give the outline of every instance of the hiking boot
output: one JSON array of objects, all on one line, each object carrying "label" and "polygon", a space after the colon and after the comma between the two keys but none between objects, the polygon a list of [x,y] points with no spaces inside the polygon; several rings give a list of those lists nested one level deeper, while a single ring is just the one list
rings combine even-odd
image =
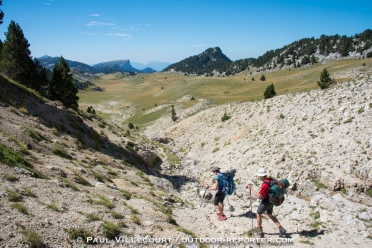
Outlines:
[{"label": "hiking boot", "polygon": [[286,229],[282,228],[284,227],[279,227],[279,230],[280,234],[279,232],[279,237],[284,237],[285,239],[286,235]]},{"label": "hiking boot", "polygon": [[220,215],[222,216],[219,216],[218,220],[221,221],[225,220],[228,218],[224,215]]}]

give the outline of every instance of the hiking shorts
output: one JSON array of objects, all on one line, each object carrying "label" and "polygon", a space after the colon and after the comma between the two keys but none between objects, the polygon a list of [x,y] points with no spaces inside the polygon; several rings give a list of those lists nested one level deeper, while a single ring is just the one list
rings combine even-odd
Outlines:
[{"label": "hiking shorts", "polygon": [[219,205],[219,203],[223,203],[223,202],[225,198],[225,193],[221,192],[217,192],[215,195],[214,201],[214,205]]},{"label": "hiking shorts", "polygon": [[274,205],[268,201],[270,200],[268,199],[264,199],[259,205],[257,210],[257,214],[261,214],[265,212],[266,210],[267,214],[271,214],[273,213],[273,209]]}]

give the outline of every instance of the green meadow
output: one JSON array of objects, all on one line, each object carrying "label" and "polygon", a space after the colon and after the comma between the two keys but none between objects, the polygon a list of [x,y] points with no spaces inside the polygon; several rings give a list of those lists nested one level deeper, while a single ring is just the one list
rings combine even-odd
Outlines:
[{"label": "green meadow", "polygon": [[[188,76],[171,72],[158,72],[151,74],[141,74],[133,76],[127,76],[121,73],[103,75],[92,81],[96,86],[104,88],[103,92],[91,90],[81,91],[77,94],[80,98],[79,105],[85,112],[88,106],[93,106],[97,113],[105,119],[114,119],[119,123],[125,125],[129,122],[141,127],[169,112],[169,108],[159,108],[156,112],[146,113],[150,109],[163,104],[172,104],[185,95],[193,96],[196,100],[188,100],[176,103],[182,105],[182,108],[187,108],[196,104],[198,99],[205,98],[218,105],[231,102],[259,100],[263,99],[263,94],[267,86],[273,83],[278,95],[293,92],[307,91],[318,88],[317,82],[321,71],[326,67],[332,77],[337,73],[359,67],[371,71],[372,63],[372,58],[367,59],[344,59],[325,64],[320,63],[310,66],[280,70],[272,72],[266,72],[244,71],[234,76],[222,77],[208,77]],[[347,81],[351,78],[337,78],[337,82]],[[262,75],[266,77],[266,81],[259,81]]]}]

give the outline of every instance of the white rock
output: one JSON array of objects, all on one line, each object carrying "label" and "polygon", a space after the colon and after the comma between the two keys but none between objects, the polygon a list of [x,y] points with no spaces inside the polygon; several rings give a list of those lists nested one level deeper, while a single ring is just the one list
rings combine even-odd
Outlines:
[{"label": "white rock", "polygon": [[360,216],[358,216],[360,219],[367,220],[369,221],[371,218],[369,214],[367,213],[369,212],[364,212],[358,215]]}]

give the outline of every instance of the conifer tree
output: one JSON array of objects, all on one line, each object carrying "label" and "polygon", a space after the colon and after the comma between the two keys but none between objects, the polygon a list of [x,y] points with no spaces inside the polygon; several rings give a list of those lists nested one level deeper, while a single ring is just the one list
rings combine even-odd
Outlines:
[{"label": "conifer tree", "polygon": [[325,89],[329,88],[331,84],[335,83],[335,80],[331,78],[326,68],[324,68],[320,75],[320,81],[317,82],[317,83],[320,87],[321,89]]},{"label": "conifer tree", "polygon": [[174,122],[178,119],[177,118],[176,113],[174,109],[174,105],[172,105],[171,108],[171,117]]},{"label": "conifer tree", "polygon": [[58,100],[63,103],[65,107],[69,108],[78,109],[78,103],[79,97],[77,97],[78,89],[74,86],[71,73],[70,75],[70,68],[65,59],[61,56],[59,63],[56,63],[52,73],[52,77],[50,82],[49,91],[49,95],[52,100]]},{"label": "conifer tree", "polygon": [[264,98],[266,99],[274,97],[276,94],[275,89],[273,84],[269,85],[266,89],[264,93]]},{"label": "conifer tree", "polygon": [[29,87],[33,85],[32,81],[34,74],[35,67],[32,59],[28,41],[24,36],[23,32],[20,26],[12,20],[8,27],[8,32],[4,33],[6,38],[3,45],[2,54],[2,58],[1,63],[2,71],[9,77]]},{"label": "conifer tree", "polygon": [[[4,13],[0,8],[0,25],[3,23]],[[2,6],[2,0],[0,0],[0,6]]]}]

